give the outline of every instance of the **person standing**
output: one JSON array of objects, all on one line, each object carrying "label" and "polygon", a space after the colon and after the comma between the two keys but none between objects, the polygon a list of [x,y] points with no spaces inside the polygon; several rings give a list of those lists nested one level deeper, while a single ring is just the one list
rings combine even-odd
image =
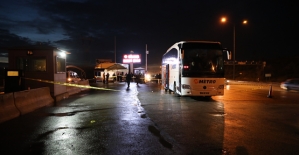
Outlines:
[{"label": "person standing", "polygon": [[130,86],[130,83],[132,79],[132,75],[129,73],[127,73],[126,76],[127,88],[131,87]]},{"label": "person standing", "polygon": [[106,81],[107,85],[109,81],[109,76],[110,76],[108,72],[107,71],[106,77]]},{"label": "person standing", "polygon": [[104,85],[105,83],[105,73],[104,71],[102,77],[103,77],[102,81]]},{"label": "person standing", "polygon": [[136,85],[139,86],[141,75],[139,72],[137,75],[136,73]]}]

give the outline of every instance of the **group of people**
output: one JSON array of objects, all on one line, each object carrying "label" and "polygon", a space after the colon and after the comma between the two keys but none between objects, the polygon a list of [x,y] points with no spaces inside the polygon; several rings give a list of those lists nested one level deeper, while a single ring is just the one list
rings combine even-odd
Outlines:
[{"label": "group of people", "polygon": [[[141,76],[143,76],[139,73],[140,74],[135,74],[135,75],[132,73],[126,73],[125,76],[126,81],[128,89],[130,86],[130,84],[133,79],[133,77],[135,77],[135,81],[137,86],[139,86],[139,85],[141,82]],[[105,85],[105,83],[108,84],[110,75],[111,74],[107,73],[105,75],[105,71],[102,76],[103,76],[103,80],[102,80]],[[114,76],[116,75],[114,74],[113,74]],[[118,78],[117,80],[119,80]]]},{"label": "group of people", "polygon": [[139,85],[141,82],[141,74],[139,73],[140,74],[135,74],[135,75],[132,73],[127,73],[126,76],[127,88],[131,87],[130,86],[130,82],[132,81],[133,76],[135,76],[135,81],[137,86],[139,86]]},{"label": "group of people", "polygon": [[102,80],[105,85],[105,83],[108,84],[109,82],[109,78],[110,74],[108,72],[106,75],[104,71],[103,76],[103,80]]}]

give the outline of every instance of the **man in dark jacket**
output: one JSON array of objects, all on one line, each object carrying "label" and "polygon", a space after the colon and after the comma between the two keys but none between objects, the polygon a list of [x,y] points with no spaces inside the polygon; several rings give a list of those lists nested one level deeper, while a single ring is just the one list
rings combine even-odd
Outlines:
[{"label": "man in dark jacket", "polygon": [[128,88],[130,87],[130,83],[132,79],[132,76],[129,72],[126,76],[126,80]]},{"label": "man in dark jacket", "polygon": [[107,71],[106,78],[106,84],[110,83],[109,82],[109,77],[110,75]]},{"label": "man in dark jacket", "polygon": [[141,79],[141,74],[139,73],[137,74],[136,75],[136,83],[138,87],[140,82],[141,84],[140,79],[141,81],[140,77]]}]

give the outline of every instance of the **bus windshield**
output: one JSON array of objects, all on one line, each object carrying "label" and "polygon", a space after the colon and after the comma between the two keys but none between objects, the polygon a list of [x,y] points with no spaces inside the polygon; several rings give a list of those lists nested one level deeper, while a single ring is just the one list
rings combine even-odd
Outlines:
[{"label": "bus windshield", "polygon": [[186,48],[188,49],[182,49],[184,54],[184,58],[182,59],[183,67],[182,76],[185,77],[224,77],[224,70],[223,57],[222,50],[218,49],[203,49],[199,48],[199,49],[194,48],[190,49]]}]

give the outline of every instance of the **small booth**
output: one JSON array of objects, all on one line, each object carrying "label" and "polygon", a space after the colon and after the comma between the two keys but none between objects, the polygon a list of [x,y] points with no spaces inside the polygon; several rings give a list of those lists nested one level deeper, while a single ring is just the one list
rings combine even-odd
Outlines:
[{"label": "small booth", "polygon": [[139,68],[134,68],[134,74],[140,74],[144,75],[145,73],[145,69],[141,67],[137,67]]},{"label": "small booth", "polygon": [[9,54],[8,57],[9,62],[8,66],[8,70],[15,70],[22,71],[22,81],[23,79],[22,89],[31,89],[43,87],[49,87],[51,95],[54,97],[67,92],[66,86],[61,84],[56,83],[66,83],[66,54],[71,54],[67,52],[52,46],[42,45],[34,45],[36,46],[15,47],[8,49]]}]

